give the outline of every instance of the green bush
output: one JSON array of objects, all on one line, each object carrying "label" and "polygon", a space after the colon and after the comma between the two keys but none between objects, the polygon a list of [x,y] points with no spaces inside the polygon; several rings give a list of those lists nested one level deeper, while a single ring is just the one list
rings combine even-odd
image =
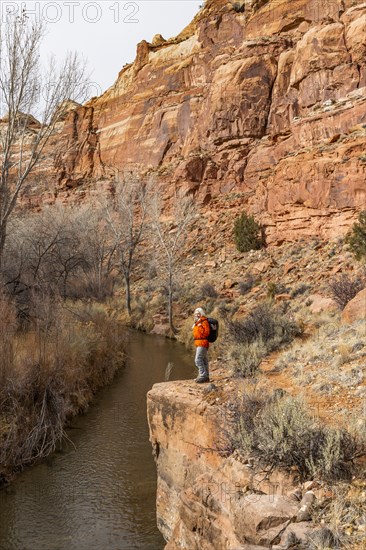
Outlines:
[{"label": "green bush", "polygon": [[251,250],[258,250],[264,246],[263,228],[255,221],[254,217],[247,214],[244,211],[239,218],[237,218],[234,224],[234,241],[239,252],[247,252]]},{"label": "green bush", "polygon": [[366,211],[362,211],[359,215],[358,220],[353,226],[351,230],[346,237],[346,242],[348,245],[350,250],[355,256],[358,261],[366,257]]}]

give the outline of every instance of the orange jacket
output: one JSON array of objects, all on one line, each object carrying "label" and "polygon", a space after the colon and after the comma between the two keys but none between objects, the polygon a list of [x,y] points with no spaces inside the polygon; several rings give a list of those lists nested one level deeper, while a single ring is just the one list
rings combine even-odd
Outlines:
[{"label": "orange jacket", "polygon": [[202,347],[209,348],[209,343],[207,339],[210,332],[210,327],[208,321],[206,317],[202,317],[194,324],[193,331],[193,335],[196,347]]}]

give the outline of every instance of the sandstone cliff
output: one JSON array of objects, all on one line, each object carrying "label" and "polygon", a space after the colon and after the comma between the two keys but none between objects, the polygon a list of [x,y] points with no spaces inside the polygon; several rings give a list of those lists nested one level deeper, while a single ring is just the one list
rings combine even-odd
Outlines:
[{"label": "sandstone cliff", "polygon": [[225,456],[225,434],[222,429],[226,425],[230,416],[230,409],[225,407],[223,400],[228,394],[232,398],[235,393],[244,390],[246,383],[226,378],[223,372],[215,372],[215,383],[207,388],[198,388],[190,381],[156,384],[148,394],[148,416],[150,432],[158,473],[157,502],[157,525],[167,541],[166,550],[262,550],[269,548],[279,550],[290,549],[292,542],[297,541],[297,548],[309,548],[309,538],[320,528],[305,520],[303,503],[316,496],[308,491],[309,483],[300,488],[295,476],[260,470],[251,463],[243,463],[237,455]]},{"label": "sandstone cliff", "polygon": [[[355,217],[355,213],[365,207],[366,135],[366,4],[360,0],[249,0],[237,2],[207,0],[204,7],[189,26],[178,37],[166,41],[156,36],[152,44],[142,41],[138,46],[135,62],[122,69],[114,85],[101,96],[71,111],[59,131],[46,156],[40,179],[47,173],[46,195],[52,203],[55,195],[64,193],[70,188],[79,187],[77,195],[83,195],[91,182],[107,181],[119,170],[154,171],[162,193],[168,198],[176,187],[195,195],[202,205],[223,194],[236,193],[237,205],[257,215],[266,226],[268,242],[279,242],[315,234],[326,238],[341,235]],[[50,178],[51,162],[54,169],[54,178]]]}]

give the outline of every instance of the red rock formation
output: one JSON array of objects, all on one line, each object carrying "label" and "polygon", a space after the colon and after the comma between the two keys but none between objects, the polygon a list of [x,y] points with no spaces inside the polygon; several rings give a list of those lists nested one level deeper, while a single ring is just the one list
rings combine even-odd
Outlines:
[{"label": "red rock formation", "polygon": [[268,241],[274,243],[311,235],[329,238],[343,234],[358,211],[366,207],[366,4],[356,0],[251,0],[233,3],[220,0],[209,0],[194,20],[177,38],[166,41],[157,38],[153,45],[143,41],[138,45],[136,61],[121,71],[114,85],[101,96],[70,113],[49,155],[54,155],[55,179],[60,190],[111,177],[118,170],[130,169],[143,173],[154,171],[157,175],[157,182],[168,196],[177,185],[206,205],[212,197],[231,192],[241,195],[241,207],[250,210],[265,224]]},{"label": "red rock formation", "polygon": [[[292,529],[297,529],[295,524],[302,504],[293,496],[296,488],[295,474],[287,475],[274,471],[265,475],[263,471],[257,471],[252,463],[243,464],[235,454],[227,458],[218,446],[224,444],[225,436],[222,432],[228,418],[228,411],[216,402],[208,392],[194,386],[190,380],[155,385],[148,395],[147,407],[151,442],[153,446],[158,472],[157,501],[157,524],[167,542],[166,550],[265,550],[281,539],[286,539]],[[306,538],[313,526],[301,520],[302,535],[298,538]],[[225,386],[226,393],[236,387],[239,393],[247,384],[236,381],[232,387]],[[279,550],[289,546],[278,546]]]},{"label": "red rock formation", "polygon": [[363,289],[348,303],[342,313],[342,322],[345,324],[351,324],[357,321],[361,320],[366,319],[366,289]]}]

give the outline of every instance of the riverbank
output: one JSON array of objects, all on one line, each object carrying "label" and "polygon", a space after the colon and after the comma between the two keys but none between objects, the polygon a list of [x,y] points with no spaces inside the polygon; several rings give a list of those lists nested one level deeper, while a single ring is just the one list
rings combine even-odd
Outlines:
[{"label": "riverbank", "polygon": [[114,549],[163,550],[164,541],[156,526],[156,470],[148,437],[146,410],[146,393],[154,384],[165,380],[168,372],[171,380],[181,380],[193,376],[191,358],[182,345],[169,339],[154,337],[135,331],[128,331],[125,343],[126,366],[116,374],[112,383],[98,392],[85,413],[74,418],[66,432],[73,444],[64,444],[61,452],[57,452],[29,468],[16,477],[9,486],[0,492],[0,549],[20,548],[30,550],[87,550]]},{"label": "riverbank", "polygon": [[124,338],[125,329],[96,305],[67,304],[62,302],[44,304],[39,318],[31,325],[25,328],[20,326],[13,303],[4,294],[0,299],[1,317],[0,343],[2,351],[0,369],[1,384],[0,397],[0,487],[8,484],[19,471],[51,454],[67,438],[65,430],[71,419],[85,411],[98,391],[112,381],[117,371],[125,365]]}]

